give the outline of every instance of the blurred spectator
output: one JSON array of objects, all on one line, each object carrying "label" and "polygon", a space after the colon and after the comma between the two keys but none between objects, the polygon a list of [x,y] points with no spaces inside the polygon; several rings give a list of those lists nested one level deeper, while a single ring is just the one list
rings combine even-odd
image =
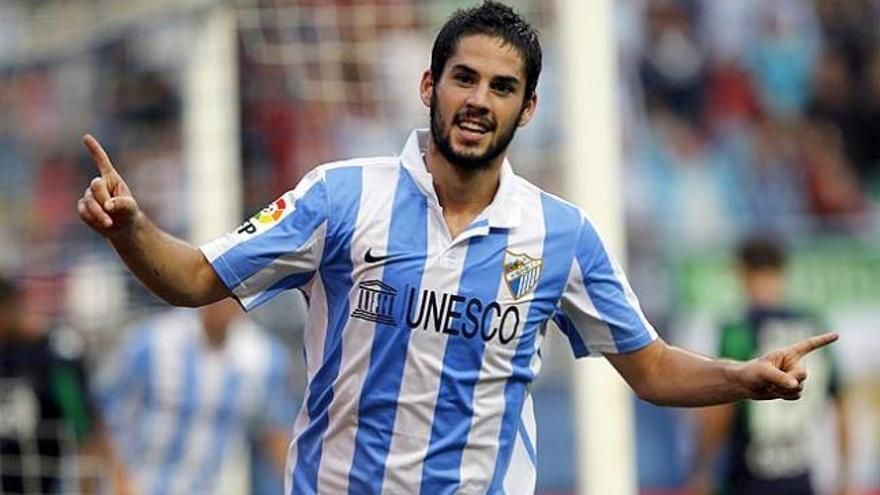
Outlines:
[{"label": "blurred spectator", "polygon": [[87,445],[86,441],[92,432],[92,413],[87,400],[86,375],[83,359],[85,347],[83,339],[72,329],[57,326],[50,328],[31,325],[25,317],[19,291],[11,281],[0,277],[0,460],[0,494],[44,494],[67,493],[77,490],[78,476],[77,456]]},{"label": "blurred spectator", "polygon": [[[714,468],[723,447],[727,444],[729,451],[725,459],[720,482],[725,492],[740,495],[806,495],[814,493],[811,479],[812,451],[812,432],[817,429],[827,405],[832,404],[836,412],[841,463],[838,495],[848,494],[849,453],[847,424],[838,373],[829,349],[807,357],[806,363],[810,376],[800,401],[743,402],[704,409],[700,416],[701,431],[695,456],[696,466],[689,487],[694,495],[711,493],[714,483]],[[737,254],[739,276],[746,293],[747,307],[742,315],[722,326],[719,353],[722,357],[746,360],[762,355],[772,348],[792,343],[827,330],[823,322],[814,314],[792,305],[786,300],[785,277],[786,255],[779,245],[767,238],[752,238],[744,243]]]},{"label": "blurred spectator", "polygon": [[749,229],[775,232],[787,238],[794,238],[805,233],[810,222],[806,221],[808,210],[807,198],[804,193],[806,189],[806,179],[799,152],[797,126],[793,123],[766,118],[756,122],[744,145],[746,149],[743,154],[745,162],[741,177],[742,191],[747,219],[747,225]]},{"label": "blurred spectator", "polygon": [[763,7],[767,12],[756,20],[759,24],[757,38],[745,56],[754,78],[762,106],[767,113],[777,118],[788,119],[796,118],[802,111],[809,96],[809,79],[815,53],[816,34],[813,23],[802,17],[810,11],[789,2],[774,2],[774,7]]},{"label": "blurred spectator", "polygon": [[684,243],[689,246],[705,247],[714,245],[735,233],[736,228],[733,216],[733,198],[737,185],[732,174],[733,170],[705,133],[689,122],[670,113],[658,113],[652,117],[652,126],[646,137],[639,139],[640,149],[635,160],[643,162],[642,170],[652,183],[652,192],[639,200],[646,206],[636,208],[649,211],[654,217],[655,228],[659,228],[668,246]]},{"label": "blurred spectator", "polygon": [[684,2],[650,2],[647,12],[647,37],[640,69],[649,108],[665,108],[695,123],[699,121],[703,102],[706,71],[706,56],[696,37],[694,29],[694,18]]},{"label": "blurred spectator", "polygon": [[800,141],[807,178],[807,194],[810,212],[821,230],[842,233],[857,233],[865,227],[866,203],[857,178],[845,155],[841,136],[835,125],[820,121],[808,121],[804,127]]},{"label": "blurred spectator", "polygon": [[862,179],[869,180],[876,185],[880,178],[880,48],[875,53],[866,70],[863,82],[858,94],[857,119],[856,127],[858,135],[855,153],[855,165]]},{"label": "blurred spectator", "polygon": [[807,109],[807,115],[813,119],[821,120],[834,124],[839,130],[847,157],[852,157],[857,146],[858,132],[858,125],[856,107],[854,100],[855,82],[847,67],[844,55],[839,49],[830,46],[823,53],[817,62],[813,79],[813,96]]},{"label": "blurred spectator", "polygon": [[97,388],[99,403],[112,440],[113,450],[126,472],[117,476],[137,494],[176,494],[241,492],[248,482],[244,477],[223,480],[225,475],[243,474],[240,467],[229,466],[253,439],[259,442],[280,479],[285,462],[294,404],[290,391],[288,355],[282,345],[244,317],[234,300],[229,299],[198,310],[173,310],[140,323],[125,336],[125,341],[102,370]]}]

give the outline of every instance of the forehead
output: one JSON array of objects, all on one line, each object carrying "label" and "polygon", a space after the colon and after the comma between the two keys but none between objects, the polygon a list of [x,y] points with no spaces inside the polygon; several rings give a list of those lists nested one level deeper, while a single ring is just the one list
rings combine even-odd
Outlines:
[{"label": "forehead", "polygon": [[502,38],[488,35],[479,34],[464,36],[459,39],[454,52],[447,61],[446,70],[460,64],[465,65],[489,77],[500,76],[515,77],[519,79],[524,79],[524,63],[522,55],[511,44],[506,44]]}]

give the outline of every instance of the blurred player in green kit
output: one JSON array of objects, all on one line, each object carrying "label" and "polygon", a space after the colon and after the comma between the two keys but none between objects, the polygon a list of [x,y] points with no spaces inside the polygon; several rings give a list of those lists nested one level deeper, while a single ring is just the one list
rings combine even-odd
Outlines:
[{"label": "blurred player in green kit", "polygon": [[[816,493],[812,477],[814,435],[829,404],[835,409],[839,453],[838,495],[851,493],[847,480],[849,458],[846,420],[839,376],[830,349],[824,349],[805,358],[813,386],[804,393],[800,401],[743,401],[705,409],[700,416],[701,430],[695,457],[696,464],[690,484],[692,494],[721,493],[743,495],[804,495]],[[756,237],[743,242],[737,253],[738,275],[745,290],[747,308],[738,318],[721,326],[719,357],[742,360],[750,359],[778,346],[783,346],[825,331],[826,327],[818,315],[791,305],[786,296],[786,254],[781,246],[771,239]],[[724,462],[720,479],[716,482],[716,465],[726,444],[729,450]]]}]

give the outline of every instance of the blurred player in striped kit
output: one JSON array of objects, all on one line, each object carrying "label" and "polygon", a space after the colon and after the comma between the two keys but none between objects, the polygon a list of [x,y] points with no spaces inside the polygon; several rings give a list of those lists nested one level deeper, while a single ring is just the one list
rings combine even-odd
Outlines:
[{"label": "blurred player in striped kit", "polygon": [[711,360],[663,343],[646,319],[622,271],[581,209],[541,190],[515,174],[506,154],[517,129],[529,123],[538,104],[536,89],[542,58],[537,32],[510,8],[492,1],[456,13],[442,26],[432,49],[431,66],[423,72],[417,92],[430,114],[430,129],[413,130],[400,155],[351,160],[319,166],[290,191],[229,234],[199,248],[169,236],[145,217],[127,186],[94,137],[84,138],[100,172],[78,203],[81,219],[108,239],[138,278],[173,305],[200,305],[232,296],[250,311],[288,289],[303,290],[310,302],[304,340],[309,386],[295,425],[286,475],[288,493],[486,493],[529,494],[535,490],[535,422],[529,386],[541,369],[541,345],[551,319],[566,333],[575,356],[606,356],[642,398],[663,404],[697,406],[743,399],[798,398],[806,378],[800,357],[837,339],[833,333],[809,340],[745,363]]},{"label": "blurred player in striped kit", "polygon": [[242,472],[241,467],[229,464],[238,461],[249,440],[255,439],[273,463],[280,478],[285,462],[292,408],[287,351],[279,341],[245,318],[234,301],[226,300],[198,310],[173,310],[139,323],[127,332],[123,343],[101,369],[96,394],[111,441],[116,465],[114,476],[115,491],[141,495],[226,493],[230,481],[240,488],[245,480],[224,478],[225,474]]}]

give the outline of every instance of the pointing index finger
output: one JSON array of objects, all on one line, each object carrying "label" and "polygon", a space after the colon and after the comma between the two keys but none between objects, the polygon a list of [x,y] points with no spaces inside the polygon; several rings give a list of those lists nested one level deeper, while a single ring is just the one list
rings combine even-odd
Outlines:
[{"label": "pointing index finger", "polygon": [[811,352],[834,342],[840,337],[836,332],[831,332],[820,335],[811,337],[793,345],[793,349],[798,356],[798,357],[802,357]]},{"label": "pointing index finger", "polygon": [[108,175],[112,174],[116,172],[108,156],[98,141],[90,134],[86,134],[83,138],[83,142],[94,159],[96,166],[102,177],[106,179]]}]

